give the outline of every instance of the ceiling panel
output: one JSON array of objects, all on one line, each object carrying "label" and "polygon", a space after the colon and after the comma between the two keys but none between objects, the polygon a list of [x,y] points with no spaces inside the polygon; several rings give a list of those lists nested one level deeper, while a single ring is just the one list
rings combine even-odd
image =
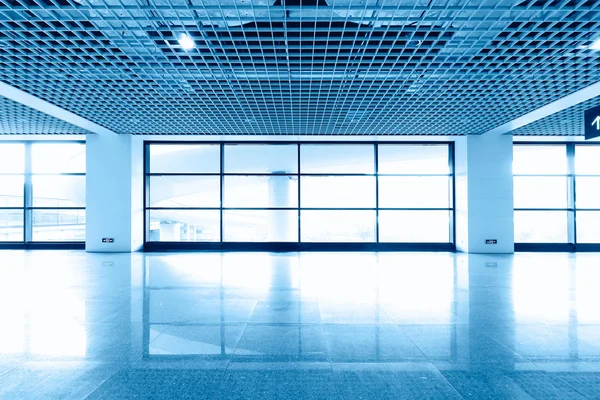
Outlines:
[{"label": "ceiling panel", "polygon": [[0,96],[0,134],[52,134],[54,135],[67,134],[71,135],[76,134],[84,134],[90,133],[76,126],[21,104]]},{"label": "ceiling panel", "polygon": [[[600,33],[600,1],[567,1],[349,0],[185,0],[0,0],[0,79],[30,93],[120,133],[147,134],[207,134],[452,135],[479,134],[600,80],[600,52],[590,48]],[[184,33],[195,41],[195,48],[184,50],[177,39]]]},{"label": "ceiling panel", "polygon": [[600,96],[579,104],[552,115],[510,132],[515,136],[584,136],[584,111],[596,106],[600,106]]}]

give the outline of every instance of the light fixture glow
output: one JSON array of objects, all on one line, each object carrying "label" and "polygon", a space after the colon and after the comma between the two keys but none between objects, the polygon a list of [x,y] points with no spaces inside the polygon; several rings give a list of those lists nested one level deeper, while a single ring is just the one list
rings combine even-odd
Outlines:
[{"label": "light fixture glow", "polygon": [[596,50],[600,50],[600,39],[596,39],[589,47],[589,49]]},{"label": "light fixture glow", "polygon": [[195,48],[195,43],[193,39],[187,34],[183,34],[179,37],[178,41],[179,45],[185,50],[189,50]]}]

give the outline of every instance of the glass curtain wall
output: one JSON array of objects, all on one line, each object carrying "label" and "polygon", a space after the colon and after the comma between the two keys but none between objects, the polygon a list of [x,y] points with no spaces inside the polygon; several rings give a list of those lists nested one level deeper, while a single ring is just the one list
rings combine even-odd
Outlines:
[{"label": "glass curtain wall", "polygon": [[600,243],[600,145],[578,144],[574,146],[574,152],[575,158],[574,162],[575,212],[575,234],[576,242],[581,244]]},{"label": "glass curtain wall", "polygon": [[50,242],[85,242],[85,142],[42,142],[8,143],[0,143],[0,242],[21,243]]},{"label": "glass curtain wall", "polygon": [[600,146],[592,144],[518,144],[514,146],[513,174],[514,178],[515,236],[517,247],[521,244],[567,245],[572,246],[600,243]]},{"label": "glass curtain wall", "polygon": [[558,144],[556,145],[515,145],[513,154],[515,243],[569,243],[568,225],[569,213],[573,212],[572,199],[568,197],[569,189],[567,150],[566,145]]},{"label": "glass curtain wall", "polygon": [[146,182],[146,242],[274,243],[451,243],[453,223],[451,149],[450,144],[368,144],[278,143],[244,144],[238,143],[194,144],[149,143],[147,147]]}]

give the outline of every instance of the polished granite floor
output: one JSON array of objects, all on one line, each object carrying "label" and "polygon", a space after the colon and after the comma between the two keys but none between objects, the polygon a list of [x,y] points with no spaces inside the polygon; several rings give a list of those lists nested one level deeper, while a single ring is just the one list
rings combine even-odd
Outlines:
[{"label": "polished granite floor", "polygon": [[261,253],[91,254],[63,251],[1,251],[0,256],[0,399],[157,399],[161,398],[270,399],[600,399],[600,254],[518,254],[514,256],[491,256],[439,253]]}]

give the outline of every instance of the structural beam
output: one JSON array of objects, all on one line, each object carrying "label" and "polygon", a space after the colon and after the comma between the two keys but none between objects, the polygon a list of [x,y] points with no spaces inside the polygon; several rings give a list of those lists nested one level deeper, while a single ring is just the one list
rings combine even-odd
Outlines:
[{"label": "structural beam", "polygon": [[591,99],[600,95],[600,81],[593,84],[568,95],[528,113],[499,126],[484,133],[484,135],[501,135],[507,133],[561,111],[578,104]]},{"label": "structural beam", "polygon": [[71,124],[93,133],[101,135],[116,135],[117,133],[89,120],[64,109],[39,98],[6,83],[0,81],[0,95],[21,104],[39,111]]}]

